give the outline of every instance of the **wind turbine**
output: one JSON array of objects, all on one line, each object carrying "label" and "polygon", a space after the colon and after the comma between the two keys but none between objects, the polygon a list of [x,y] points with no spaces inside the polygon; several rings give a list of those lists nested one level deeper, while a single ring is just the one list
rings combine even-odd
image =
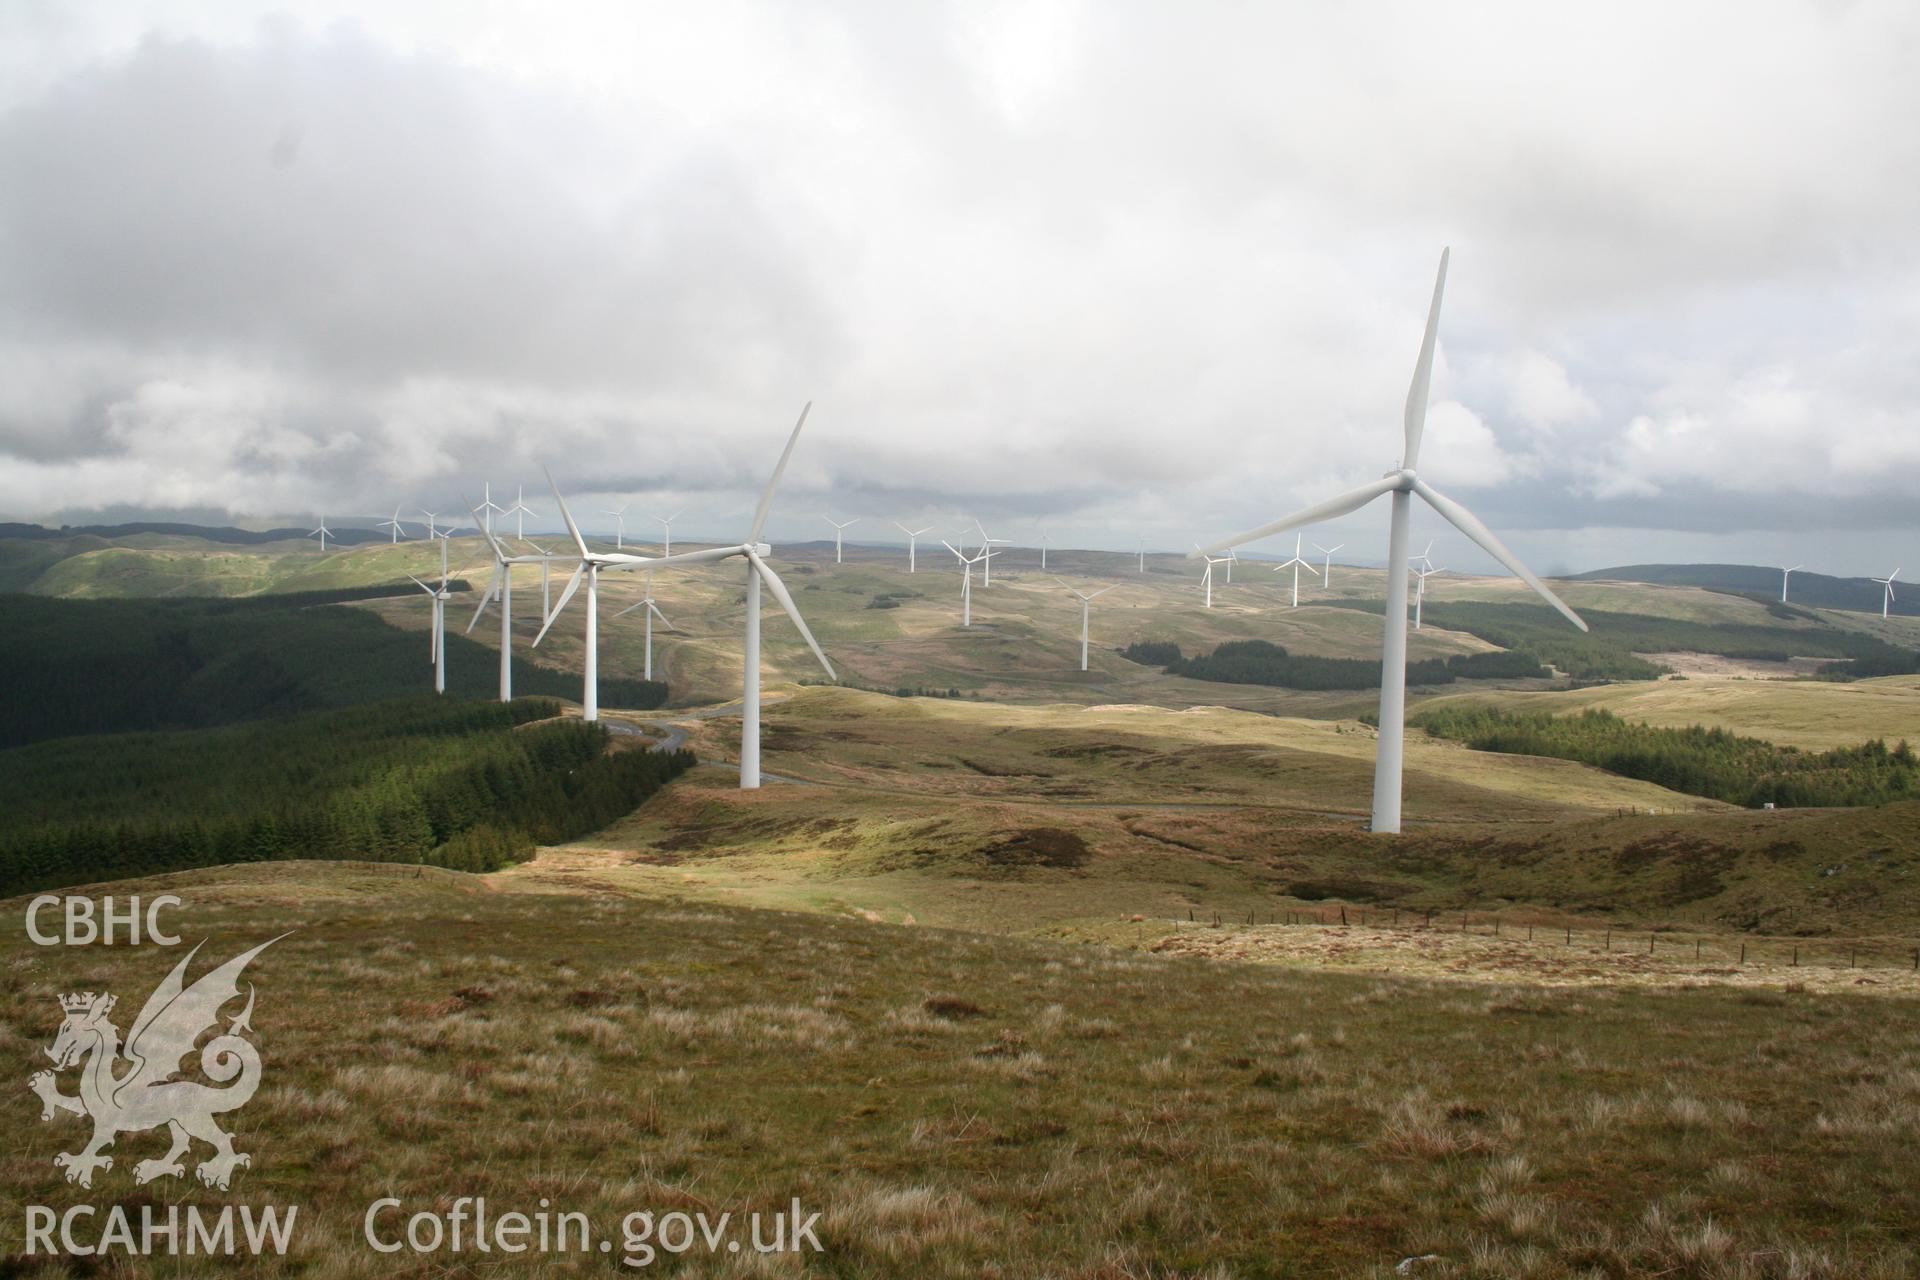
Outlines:
[{"label": "wind turbine", "polygon": [[916,556],[917,538],[931,531],[932,527],[924,528],[920,530],[912,530],[895,520],[896,527],[909,537],[909,574],[916,573]]},{"label": "wind turbine", "polygon": [[1421,559],[1426,563],[1424,568],[1413,571],[1418,579],[1414,608],[1414,629],[1419,630],[1422,625],[1422,608],[1426,581],[1429,577],[1446,571],[1444,567],[1434,567],[1423,555]]},{"label": "wind turbine", "polygon": [[1139,538],[1138,563],[1137,573],[1144,574],[1144,535]]},{"label": "wind turbine", "polygon": [[828,523],[834,526],[836,530],[835,546],[836,550],[836,564],[842,563],[842,535],[845,529],[860,521],[858,517],[843,523],[834,520],[830,517],[821,517]]},{"label": "wind turbine", "polygon": [[1428,402],[1430,378],[1449,252],[1443,249],[1424,335],[1404,412],[1404,453],[1399,465],[1379,480],[1248,532],[1226,538],[1194,554],[1203,554],[1346,515],[1384,494],[1392,494],[1378,741],[1371,830],[1396,834],[1401,827],[1407,627],[1408,531],[1412,495],[1416,495],[1530,586],[1583,632],[1589,629],[1582,619],[1542,583],[1478,518],[1419,478],[1415,470]]},{"label": "wind turbine", "polygon": [[543,600],[542,605],[542,615],[543,619],[552,613],[550,587],[550,567],[555,555],[551,551],[534,543],[529,542],[528,545],[533,546],[541,566]]},{"label": "wind turbine", "polygon": [[1296,535],[1296,549],[1294,555],[1289,561],[1273,566],[1274,571],[1281,571],[1291,567],[1293,571],[1292,594],[1291,607],[1298,608],[1299,571],[1302,566],[1311,571],[1311,565],[1302,558],[1301,537]]},{"label": "wind turbine", "polygon": [[1869,579],[1884,586],[1882,613],[1883,620],[1889,616],[1889,608],[1895,597],[1893,587],[1900,569],[1896,568],[1886,579]]},{"label": "wind turbine", "polygon": [[390,543],[397,544],[398,538],[403,526],[399,519],[400,508],[397,504],[393,517],[389,520],[380,522],[376,527],[389,527],[392,532]]},{"label": "wind turbine", "polygon": [[1050,534],[1043,529],[1040,535],[1040,542],[1041,558],[1040,567],[1044,573],[1047,569],[1047,559]]},{"label": "wind turbine", "polygon": [[1782,568],[1782,585],[1780,599],[1782,603],[1788,602],[1788,591],[1790,574],[1800,569],[1805,565],[1796,565]]},{"label": "wind turbine", "polygon": [[1080,669],[1083,673],[1089,670],[1089,650],[1090,602],[1113,587],[1105,587],[1090,593],[1084,593],[1062,580],[1055,580],[1081,600],[1083,608],[1083,616]]},{"label": "wind turbine", "polygon": [[[499,701],[508,703],[512,698],[512,666],[511,653],[512,631],[512,566],[516,564],[541,562],[544,571],[545,560],[544,556],[511,556],[490,530],[483,528],[481,532],[491,548],[494,560],[494,575],[465,631],[469,635],[494,598],[498,596],[500,608]],[[482,519],[481,508],[469,508],[477,521]]]},{"label": "wind turbine", "polygon": [[483,503],[477,508],[470,508],[470,513],[474,513],[483,533],[489,535],[493,532],[492,519],[495,513],[505,514],[507,510],[492,503],[490,493],[490,482],[484,482]]},{"label": "wind turbine", "polygon": [[587,596],[583,651],[583,675],[582,718],[590,723],[598,720],[597,678],[598,600],[598,579],[601,568],[625,568],[660,563],[657,559],[622,553],[596,553],[589,550],[585,538],[548,470],[547,475],[565,525],[578,553],[576,567],[556,604],[548,611],[543,626],[532,644],[537,647],[573,597],[585,575]]},{"label": "wind turbine", "polygon": [[430,512],[423,509],[419,509],[419,514],[424,515],[427,519],[427,537],[432,538],[438,536],[435,524],[437,513]]},{"label": "wind turbine", "polygon": [[971,628],[971,598],[972,568],[974,564],[989,561],[993,553],[991,547],[984,547],[970,559],[963,552],[943,540],[943,545],[957,557],[963,567],[964,574],[962,595],[963,609],[963,628]]},{"label": "wind turbine", "polygon": [[[1206,565],[1202,579],[1205,596],[1205,607],[1211,610],[1213,585],[1214,569],[1217,564],[1230,564],[1230,560],[1226,557],[1214,557],[1210,555],[1205,555]],[[1196,543],[1196,554],[1204,554],[1199,551]]]},{"label": "wind turbine", "polygon": [[524,520],[526,516],[537,514],[524,505],[524,485],[517,486],[516,503],[501,514],[516,515],[516,540],[525,542],[524,529]]},{"label": "wind turbine", "polygon": [[309,533],[309,537],[318,536],[324,553],[326,547],[326,539],[331,535],[331,531],[325,526],[323,514],[320,518],[319,527]]},{"label": "wind turbine", "polygon": [[976,519],[974,525],[981,538],[984,550],[990,552],[983,563],[983,587],[991,587],[991,565],[990,550],[993,544],[998,543],[1004,545],[1008,545],[1008,540],[990,537],[986,532],[982,524]]},{"label": "wind turbine", "polygon": [[653,622],[656,617],[668,630],[678,630],[658,609],[652,593],[653,574],[649,569],[645,578],[645,592],[641,600],[616,614],[617,619],[637,609],[645,609],[646,635],[643,679],[652,680],[653,656]]},{"label": "wind turbine", "polygon": [[1237,562],[1237,556],[1233,548],[1228,548],[1227,559],[1226,583],[1230,585],[1233,579],[1232,576],[1234,567]]},{"label": "wind turbine", "polygon": [[1331,554],[1343,548],[1344,544],[1337,544],[1331,548],[1325,547],[1315,542],[1316,549],[1323,553],[1323,587],[1330,585],[1330,568]]},{"label": "wind turbine", "polygon": [[665,517],[654,516],[655,520],[663,525],[663,555],[670,556],[672,552],[671,537],[671,523],[685,513],[683,509]]},{"label": "wind turbine", "polygon": [[430,660],[434,667],[435,692],[441,694],[445,693],[445,647],[444,628],[445,606],[449,597],[448,577],[447,539],[441,535],[442,553],[442,569],[441,580],[437,588],[408,575],[433,601],[430,625]]},{"label": "wind turbine", "polygon": [[740,545],[706,548],[655,561],[653,565],[702,563],[738,556],[747,561],[745,668],[743,682],[741,756],[741,788],[751,789],[760,787],[760,696],[761,586],[764,581],[832,680],[838,677],[807,626],[785,586],[764,558],[772,549],[759,541],[774,497],[811,407],[810,402],[802,411],[757,508],[747,537]]},{"label": "wind turbine", "polygon": [[603,509],[601,513],[611,515],[616,518],[616,550],[623,550],[624,530],[624,514],[630,503],[623,503],[619,509]]}]

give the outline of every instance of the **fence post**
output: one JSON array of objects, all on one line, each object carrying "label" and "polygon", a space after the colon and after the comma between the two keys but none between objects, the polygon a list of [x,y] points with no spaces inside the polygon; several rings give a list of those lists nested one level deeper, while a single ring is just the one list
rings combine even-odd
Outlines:
[{"label": "fence post", "polygon": [[1651,956],[1654,952],[1656,935],[1650,932],[1649,937],[1649,953]]},{"label": "fence post", "polygon": [[1792,949],[1792,957],[1791,964],[1793,967],[1797,967],[1797,959],[1798,951],[1797,944],[1795,944]]},{"label": "fence post", "polygon": [[1747,959],[1747,945],[1744,941],[1741,943],[1740,958],[1740,964],[1744,966]]},{"label": "fence post", "polygon": [[1605,932],[1605,950],[1610,952],[1611,948],[1611,929],[1609,926]]}]

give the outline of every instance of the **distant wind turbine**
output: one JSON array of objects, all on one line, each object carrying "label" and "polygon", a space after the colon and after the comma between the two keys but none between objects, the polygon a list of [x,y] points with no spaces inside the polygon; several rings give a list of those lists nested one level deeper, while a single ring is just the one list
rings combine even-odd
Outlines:
[{"label": "distant wind turbine", "polygon": [[677,630],[658,608],[652,592],[653,575],[650,570],[646,573],[644,594],[641,600],[613,616],[617,618],[639,609],[645,609],[645,650],[643,678],[650,681],[653,677],[653,622],[656,617],[669,630]]},{"label": "distant wind turbine", "polygon": [[1297,535],[1295,553],[1291,559],[1273,567],[1274,571],[1282,571],[1289,568],[1293,569],[1291,607],[1298,608],[1298,596],[1300,569],[1304,567],[1311,571],[1311,564],[1302,558],[1301,537]]},{"label": "distant wind turbine", "polygon": [[842,563],[842,536],[845,529],[859,522],[859,517],[843,522],[836,521],[829,517],[821,517],[828,523],[834,526],[836,531],[835,545],[836,553],[836,564]]},{"label": "distant wind turbine", "polygon": [[1882,619],[1888,618],[1891,603],[1896,599],[1893,588],[1901,569],[1897,568],[1884,579],[1869,579],[1884,586],[1882,609]]},{"label": "distant wind turbine", "polygon": [[1429,396],[1429,385],[1449,253],[1442,253],[1426,327],[1404,413],[1404,451],[1400,464],[1379,480],[1253,530],[1224,539],[1194,554],[1204,554],[1340,517],[1362,507],[1381,495],[1392,494],[1379,725],[1371,830],[1396,834],[1401,828],[1407,630],[1408,534],[1412,495],[1416,495],[1524,581],[1582,631],[1588,630],[1583,620],[1540,581],[1479,519],[1417,476],[1416,469]]},{"label": "distant wind turbine", "polygon": [[438,535],[435,525],[435,521],[437,514],[420,508],[418,513],[426,517],[427,527],[427,537],[432,538]]},{"label": "distant wind turbine", "polygon": [[324,553],[326,546],[326,540],[331,534],[331,530],[326,527],[324,521],[324,514],[320,518],[319,527],[305,536],[313,537],[317,536],[320,540],[320,544]]},{"label": "distant wind turbine", "polygon": [[1082,604],[1083,619],[1081,643],[1080,669],[1083,673],[1089,670],[1090,605],[1092,600],[1113,587],[1105,587],[1090,593],[1083,593],[1063,580],[1056,579],[1064,587],[1078,597]]},{"label": "distant wind turbine", "polygon": [[663,525],[663,557],[672,555],[671,532],[671,523],[685,513],[683,508],[666,517],[656,516],[652,518]]},{"label": "distant wind turbine", "polygon": [[[1204,608],[1212,609],[1213,582],[1215,566],[1219,564],[1231,564],[1227,557],[1214,557],[1210,555],[1205,555],[1206,565],[1202,578],[1202,582],[1204,593]],[[1196,544],[1196,554],[1202,554]]]},{"label": "distant wind turbine", "polygon": [[909,574],[916,573],[916,556],[917,538],[931,531],[932,527],[925,528],[918,530],[911,530],[896,520],[894,525],[909,537]]},{"label": "distant wind turbine", "polygon": [[1780,599],[1782,603],[1788,602],[1788,595],[1789,581],[1791,573],[1800,570],[1805,565],[1797,565],[1782,568],[1782,585]]},{"label": "distant wind turbine", "polygon": [[505,513],[506,509],[498,506],[491,501],[490,490],[490,482],[484,482],[483,503],[477,508],[470,508],[470,512],[475,514],[483,533],[490,535],[493,531],[492,519],[495,513]]},{"label": "distant wind turbine", "polygon": [[1044,573],[1047,569],[1048,546],[1050,539],[1049,531],[1042,529],[1040,535],[1040,544],[1041,556],[1040,567]]},{"label": "distant wind turbine", "polygon": [[527,516],[536,514],[524,504],[524,485],[517,486],[515,503],[502,514],[516,515],[516,540],[525,542],[524,527],[524,520]]},{"label": "distant wind turbine", "polygon": [[1337,544],[1331,548],[1325,547],[1315,541],[1314,545],[1323,555],[1323,587],[1330,585],[1330,563],[1332,554],[1343,548],[1344,544]]},{"label": "distant wind turbine", "polygon": [[[482,525],[482,535],[489,545],[494,561],[494,575],[465,631],[469,635],[494,599],[498,597],[500,622],[499,685],[498,696],[501,703],[512,700],[512,566],[522,563],[541,563],[544,571],[545,557],[533,555],[511,556],[490,530]],[[477,521],[483,520],[481,508],[469,508]]]},{"label": "distant wind turbine", "polygon": [[1418,581],[1415,597],[1414,610],[1414,630],[1420,630],[1422,625],[1422,609],[1426,582],[1429,577],[1446,571],[1444,567],[1435,567],[1423,557],[1424,567],[1414,571]]},{"label": "distant wind turbine", "polygon": [[1139,538],[1138,563],[1137,573],[1144,574],[1144,535]]},{"label": "distant wind turbine", "polygon": [[617,509],[603,509],[601,513],[614,516],[616,520],[616,550],[623,550],[624,540],[624,514],[631,503],[624,503]]},{"label": "distant wind turbine", "polygon": [[441,541],[442,574],[437,588],[409,575],[410,579],[430,596],[433,601],[430,622],[430,660],[434,668],[435,693],[445,694],[445,645],[444,628],[445,606],[449,596],[449,581],[447,539],[438,534]]},{"label": "distant wind turbine", "polygon": [[397,504],[392,519],[379,522],[378,527],[388,527],[392,531],[390,543],[396,545],[403,528],[402,524],[399,519],[400,509]]},{"label": "distant wind turbine", "polygon": [[989,561],[993,552],[991,547],[984,547],[972,557],[968,557],[959,549],[943,540],[943,545],[956,556],[963,568],[963,587],[962,592],[963,614],[962,628],[971,628],[971,597],[973,565]]},{"label": "distant wind turbine", "polygon": [[[1008,545],[1008,540],[990,537],[986,532],[982,524],[976,518],[974,525],[982,540],[983,548],[990,550],[993,544]],[[983,587],[991,587],[991,555],[984,560],[983,567]]]}]

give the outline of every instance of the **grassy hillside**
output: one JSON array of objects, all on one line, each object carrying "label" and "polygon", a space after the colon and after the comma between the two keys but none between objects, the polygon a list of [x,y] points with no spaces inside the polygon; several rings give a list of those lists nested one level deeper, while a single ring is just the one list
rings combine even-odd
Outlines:
[{"label": "grassy hillside", "polygon": [[[1624,566],[1595,570],[1576,576],[1580,579],[1690,586],[1777,601],[1783,577],[1778,567],[1720,564],[1659,564]],[[1882,603],[1882,586],[1866,578],[1842,578],[1802,569],[1792,574],[1788,598],[1800,607],[1878,613]],[[1906,616],[1920,616],[1920,603],[1896,599],[1890,612]]]},{"label": "grassy hillside", "polygon": [[1626,719],[1681,729],[1696,724],[1748,734],[1781,744],[1816,750],[1855,745],[1872,738],[1920,743],[1920,677],[1904,676],[1839,683],[1807,681],[1700,680],[1635,682],[1573,690],[1518,693],[1495,691],[1448,692],[1418,701],[1415,710],[1456,705],[1491,705],[1509,711],[1536,711],[1560,714],[1591,708],[1606,709]]},{"label": "grassy hillside", "polygon": [[[1390,1275],[1403,1257],[1439,1254],[1446,1274],[1478,1277],[1683,1274],[1705,1277],[1899,1275],[1920,1213],[1907,1125],[1920,1075],[1920,1004],[1855,995],[1677,988],[1642,992],[1406,980],[1184,958],[587,892],[493,895],[469,878],[372,866],[288,864],[127,885],[182,895],[184,935],[215,940],[209,959],[293,929],[249,969],[268,1088],[226,1121],[253,1162],[234,1183],[242,1201],[301,1205],[293,1255],[257,1274],[430,1276],[478,1255],[374,1258],[357,1235],[368,1202],[392,1194],[413,1211],[474,1194],[494,1208],[579,1210],[618,1246],[626,1213],[819,1211],[817,1273],[845,1276]],[[54,992],[107,989],[131,1009],[163,971],[152,949],[31,949],[14,917],[0,933],[0,1009],[22,1056],[51,1041],[60,1016]],[[25,1088],[6,1091],[0,1179],[12,1201],[63,1207],[132,1193],[127,1165],[160,1149],[152,1135],[125,1135],[92,1192],[65,1183],[50,1158],[81,1141],[72,1116],[45,1123]],[[62,1274],[21,1257],[21,1215],[0,1218],[0,1252],[16,1275]],[[739,1274],[730,1260],[688,1255],[682,1274]],[[146,1192],[165,1202],[202,1196],[162,1180]],[[121,1274],[175,1273],[135,1260]]]}]

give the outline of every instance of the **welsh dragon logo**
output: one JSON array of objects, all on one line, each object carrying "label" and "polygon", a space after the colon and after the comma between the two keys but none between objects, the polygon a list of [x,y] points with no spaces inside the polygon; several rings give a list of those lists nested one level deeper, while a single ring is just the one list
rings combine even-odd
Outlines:
[{"label": "welsh dragon logo", "polygon": [[[92,1119],[93,1137],[80,1152],[56,1154],[54,1161],[69,1181],[90,1188],[95,1169],[112,1170],[112,1157],[101,1154],[119,1134],[168,1127],[172,1145],[164,1157],[139,1161],[134,1167],[135,1182],[144,1184],[162,1176],[184,1177],[183,1158],[197,1139],[215,1148],[215,1154],[197,1164],[196,1175],[207,1186],[225,1191],[236,1168],[250,1165],[250,1156],[238,1152],[213,1117],[242,1108],[256,1093],[262,1069],[258,1049],[239,1033],[252,1030],[253,990],[249,983],[245,1008],[200,1049],[200,1069],[220,1087],[175,1078],[203,1032],[217,1029],[222,1007],[239,996],[238,979],[247,965],[279,937],[252,948],[186,986],[183,975],[200,946],[196,945],[146,1000],[122,1048],[119,1029],[108,1019],[117,1001],[111,994],[77,993],[59,997],[65,1017],[52,1047],[46,1050],[56,1070],[37,1072],[28,1083],[43,1102],[43,1122],[61,1110]],[[59,1093],[55,1072],[83,1063],[77,1097]]]}]

